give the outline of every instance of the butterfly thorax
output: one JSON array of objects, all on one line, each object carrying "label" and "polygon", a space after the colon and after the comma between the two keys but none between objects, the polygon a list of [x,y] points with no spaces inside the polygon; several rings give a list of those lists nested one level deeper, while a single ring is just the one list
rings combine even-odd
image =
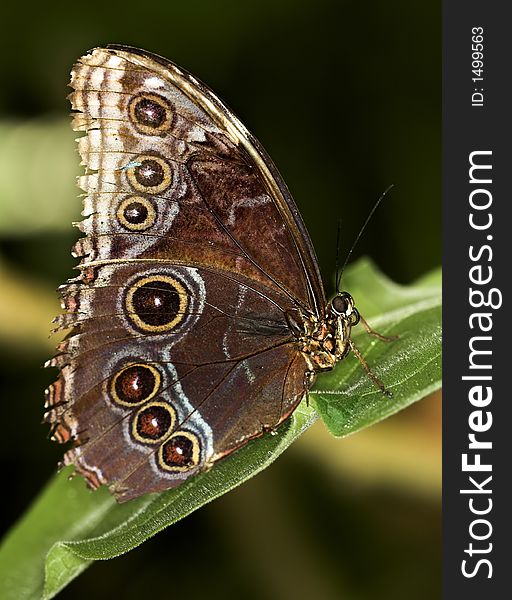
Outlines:
[{"label": "butterfly thorax", "polygon": [[359,322],[359,314],[350,295],[344,292],[337,294],[334,298],[326,307],[325,316],[319,317],[313,313],[305,314],[301,311],[288,311],[287,316],[288,322],[297,339],[301,351],[305,357],[311,371],[315,373],[333,369],[337,362],[346,356],[350,348],[350,337],[352,326]]}]

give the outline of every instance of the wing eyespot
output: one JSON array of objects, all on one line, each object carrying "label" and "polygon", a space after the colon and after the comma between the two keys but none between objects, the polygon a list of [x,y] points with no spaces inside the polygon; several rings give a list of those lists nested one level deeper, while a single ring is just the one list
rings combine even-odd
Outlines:
[{"label": "wing eyespot", "polygon": [[164,192],[172,184],[172,169],[169,163],[161,157],[154,155],[138,155],[133,161],[129,167],[125,169],[128,181],[132,188],[139,192],[157,194]]},{"label": "wing eyespot", "polygon": [[131,432],[134,439],[139,442],[145,444],[155,444],[160,442],[167,437],[174,427],[176,420],[176,412],[172,406],[165,402],[158,402],[154,401],[140,408],[133,418],[131,426]]},{"label": "wing eyespot", "polygon": [[129,117],[132,124],[140,133],[148,135],[160,135],[169,130],[172,124],[173,111],[168,100],[160,95],[149,93],[143,93],[131,99],[128,108]]},{"label": "wing eyespot", "polygon": [[119,223],[126,229],[132,231],[145,231],[155,224],[157,214],[154,205],[149,199],[137,195],[135,196],[129,196],[122,200],[117,209],[116,214]]},{"label": "wing eyespot", "polygon": [[110,395],[114,402],[119,405],[125,407],[132,407],[140,405],[148,401],[156,395],[161,386],[161,376],[159,371],[153,365],[138,363],[127,366],[116,373],[113,377],[110,386]]},{"label": "wing eyespot", "polygon": [[163,443],[158,452],[158,463],[163,470],[170,472],[185,472],[190,470],[199,465],[200,459],[200,442],[198,437],[194,433],[184,430],[179,430],[172,434],[168,440]]},{"label": "wing eyespot", "polygon": [[125,299],[125,306],[128,318],[136,329],[146,333],[163,333],[172,331],[184,320],[189,302],[189,295],[184,286],[176,278],[166,275],[158,274],[141,278],[129,287]]}]

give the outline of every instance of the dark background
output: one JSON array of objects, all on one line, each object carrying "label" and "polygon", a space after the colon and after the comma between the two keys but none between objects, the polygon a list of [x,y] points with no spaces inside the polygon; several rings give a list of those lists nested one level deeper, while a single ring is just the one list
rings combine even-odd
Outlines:
[{"label": "dark background", "polygon": [[[318,1],[151,3],[118,2],[10,4],[2,9],[3,32],[0,41],[0,361],[3,415],[0,455],[5,504],[1,519],[4,530],[19,516],[54,470],[61,450],[47,441],[41,423],[43,390],[54,375],[40,368],[56,341],[47,339],[51,316],[59,311],[55,288],[73,273],[69,249],[78,233],[69,223],[79,218],[78,188],[72,187],[79,163],[66,119],[69,70],[78,57],[92,47],[116,42],[138,46],[170,58],[202,79],[225,100],[266,147],[290,187],[312,237],[327,287],[332,291],[337,219],[342,218],[342,253],[343,257],[373,204],[389,184],[395,184],[364,235],[353,256],[370,255],[387,275],[404,284],[440,264],[440,40],[441,24],[439,3]],[[268,598],[371,599],[440,597],[440,398],[430,398],[376,427],[346,440],[332,441],[319,423],[267,471],[123,557],[93,566],[60,595],[64,598],[156,597]]]}]

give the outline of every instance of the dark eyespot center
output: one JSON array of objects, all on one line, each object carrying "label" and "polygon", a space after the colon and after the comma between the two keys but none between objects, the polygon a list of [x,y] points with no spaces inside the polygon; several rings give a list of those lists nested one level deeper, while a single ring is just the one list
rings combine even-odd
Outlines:
[{"label": "dark eyespot center", "polygon": [[135,103],[134,112],[135,117],[138,123],[147,127],[156,129],[162,126],[166,119],[167,113],[166,109],[159,103],[148,98],[141,98]]},{"label": "dark eyespot center", "polygon": [[124,403],[131,404],[138,404],[148,399],[156,390],[159,384],[156,374],[150,367],[142,365],[133,365],[123,370],[115,377],[114,384],[114,397]]},{"label": "dark eyespot center", "polygon": [[162,405],[151,405],[137,414],[135,427],[137,433],[142,439],[150,441],[155,441],[160,439],[167,434],[173,424],[173,416],[170,409]]},{"label": "dark eyespot center", "polygon": [[157,94],[149,93],[145,93],[134,97],[130,100],[128,111],[130,119],[135,128],[141,133],[147,135],[160,135],[169,130],[172,124],[172,106],[168,99]]},{"label": "dark eyespot center", "polygon": [[146,187],[155,187],[161,185],[164,180],[165,174],[162,165],[157,161],[153,159],[144,159],[141,164],[135,167],[134,172],[135,178],[140,185]]},{"label": "dark eyespot center", "polygon": [[119,223],[124,228],[130,231],[143,231],[153,226],[156,220],[157,213],[151,200],[142,196],[129,196],[122,200],[118,207],[116,215]]},{"label": "dark eyespot center", "polygon": [[164,444],[162,451],[162,457],[165,464],[170,467],[188,467],[194,465],[194,443],[188,436],[180,435],[176,435]]},{"label": "dark eyespot center", "polygon": [[140,202],[135,201],[129,203],[124,209],[124,216],[127,222],[131,223],[129,224],[139,225],[145,222],[148,217],[148,209],[145,205]]},{"label": "dark eyespot center", "polygon": [[133,294],[132,302],[135,312],[142,321],[150,325],[157,326],[168,324],[179,314],[180,302],[180,295],[173,286],[168,281],[156,281],[148,282],[137,288]]}]

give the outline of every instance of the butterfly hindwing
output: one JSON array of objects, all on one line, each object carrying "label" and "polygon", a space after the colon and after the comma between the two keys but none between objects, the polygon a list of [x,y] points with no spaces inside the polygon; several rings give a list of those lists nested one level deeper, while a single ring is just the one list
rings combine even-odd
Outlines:
[{"label": "butterfly hindwing", "polygon": [[[66,454],[65,463],[74,463],[94,483],[116,483],[115,489],[131,498],[133,485],[122,484],[134,472],[147,471],[153,482],[145,491],[155,491],[176,485],[191,474],[237,448],[249,439],[278,426],[291,412],[303,395],[305,362],[296,349],[279,305],[252,282],[245,283],[199,268],[153,264],[121,264],[95,266],[101,273],[92,284],[73,294],[79,327],[63,344],[54,364],[62,368],[63,398],[72,397],[72,401],[61,404],[48,413],[48,420],[57,423],[70,439],[78,439],[81,443]],[[193,436],[198,451],[195,469],[174,471],[160,468],[157,443],[182,430]],[[141,418],[152,418],[163,430],[152,432],[150,424],[145,440]],[[87,316],[90,304],[95,306],[94,316]]]}]

